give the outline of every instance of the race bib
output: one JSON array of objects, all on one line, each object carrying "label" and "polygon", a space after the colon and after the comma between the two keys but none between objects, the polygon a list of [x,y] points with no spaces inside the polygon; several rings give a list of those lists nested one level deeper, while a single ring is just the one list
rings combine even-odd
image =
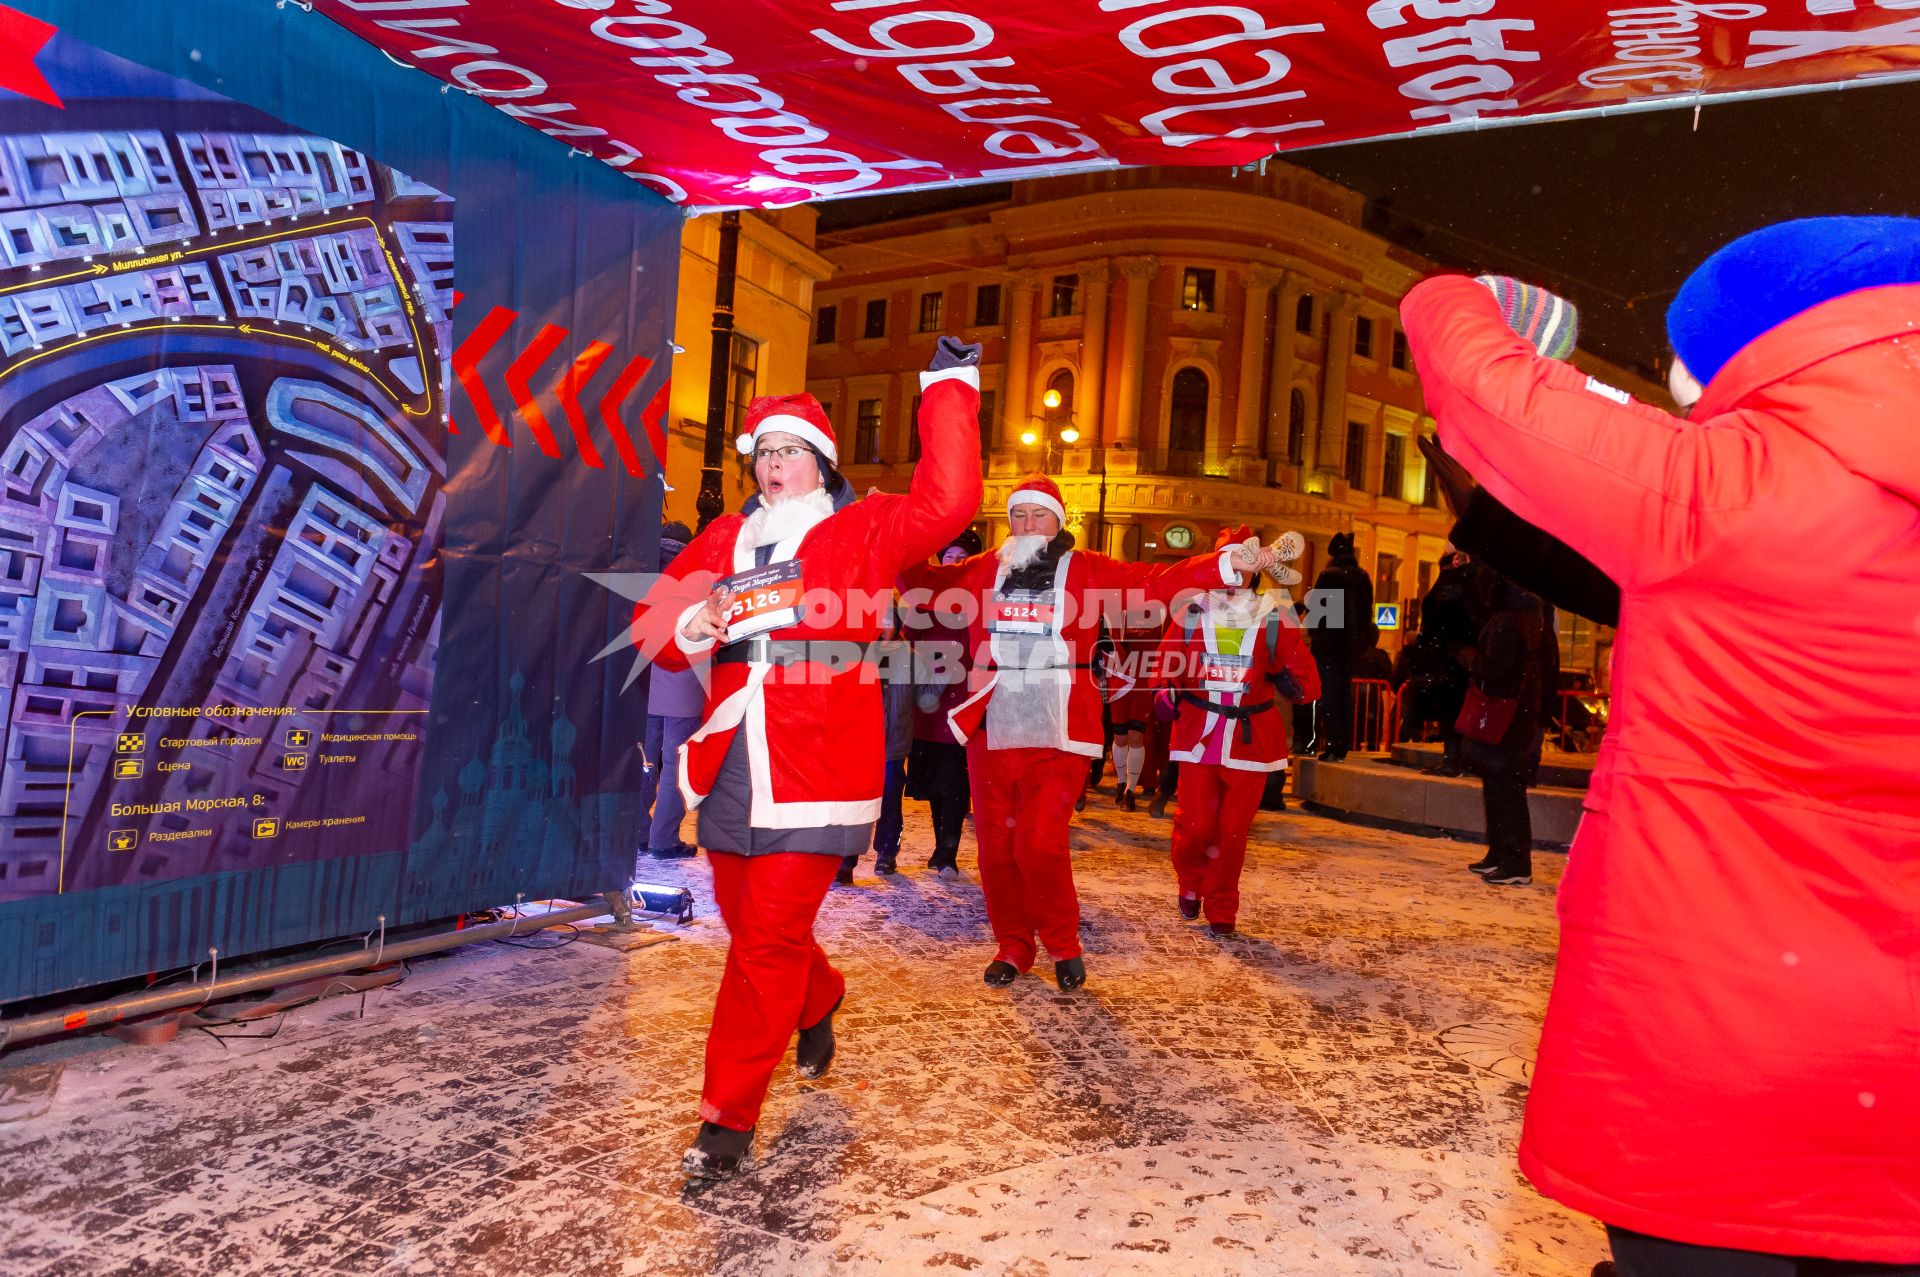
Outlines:
[{"label": "race bib", "polygon": [[986,618],[987,629],[992,633],[1021,634],[1047,636],[1052,634],[1056,614],[1051,590],[1015,590],[998,592],[989,603]]},{"label": "race bib", "polygon": [[734,598],[727,619],[726,641],[730,643],[797,624],[800,618],[800,605],[804,589],[802,567],[799,561],[789,560],[734,574],[717,583],[716,588],[733,591]]},{"label": "race bib", "polygon": [[1210,691],[1235,693],[1244,691],[1250,676],[1252,660],[1247,654],[1205,653],[1201,666],[1201,675],[1205,688]]}]

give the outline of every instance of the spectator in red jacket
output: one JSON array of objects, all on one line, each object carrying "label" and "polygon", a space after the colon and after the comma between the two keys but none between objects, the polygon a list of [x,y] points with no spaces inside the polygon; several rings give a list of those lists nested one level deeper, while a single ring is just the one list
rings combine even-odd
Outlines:
[{"label": "spectator in red jacket", "polygon": [[[1719,250],[1682,287],[1667,316],[1683,420],[1638,402],[1516,337],[1558,300],[1512,285],[1455,278],[1425,281],[1403,303],[1405,328],[1443,444],[1497,500],[1586,559],[1621,587],[1613,714],[1560,891],[1561,947],[1520,1149],[1521,1168],[1540,1191],[1607,1222],[1622,1273],[1768,1275],[1920,1271],[1920,624],[1920,219],[1823,217],[1766,227]],[[1783,550],[1818,545],[1821,563],[1810,594],[1783,576]]]}]

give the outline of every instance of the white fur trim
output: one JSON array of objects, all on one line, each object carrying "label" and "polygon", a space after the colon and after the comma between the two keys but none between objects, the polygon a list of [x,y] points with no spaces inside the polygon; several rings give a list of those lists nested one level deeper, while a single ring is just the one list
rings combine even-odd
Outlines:
[{"label": "white fur trim", "polygon": [[978,391],[979,387],[978,366],[966,365],[935,371],[922,371],[919,375],[921,388],[923,391],[937,382],[949,380],[958,380]]},{"label": "white fur trim", "polygon": [[1064,527],[1066,520],[1066,513],[1061,503],[1042,491],[1035,489],[1018,489],[1009,496],[1007,508],[1010,517],[1013,509],[1018,505],[1037,505],[1054,513]]},{"label": "white fur trim", "polygon": [[1220,551],[1219,569],[1221,573],[1223,584],[1231,586],[1237,586],[1241,584],[1242,573],[1232,566],[1232,556],[1241,546],[1232,546]]},{"label": "white fur trim", "polygon": [[744,723],[751,797],[749,819],[751,827],[761,829],[800,829],[874,823],[882,811],[882,797],[869,800],[779,802],[773,796],[770,771],[771,762],[764,695],[756,694],[747,707]]},{"label": "white fur trim", "polygon": [[797,416],[778,414],[762,419],[751,433],[737,436],[736,447],[741,454],[749,455],[754,451],[757,441],[762,434],[775,431],[791,434],[812,444],[822,452],[832,464],[838,465],[837,449],[833,441],[813,423]]}]

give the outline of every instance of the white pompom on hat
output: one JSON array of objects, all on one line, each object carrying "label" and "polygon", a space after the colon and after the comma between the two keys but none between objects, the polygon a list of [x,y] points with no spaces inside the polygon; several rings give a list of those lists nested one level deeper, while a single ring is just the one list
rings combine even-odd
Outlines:
[{"label": "white pompom on hat", "polygon": [[761,435],[774,432],[790,434],[812,445],[833,465],[838,466],[837,446],[831,422],[819,401],[812,394],[801,393],[787,396],[761,396],[750,402],[745,415],[746,432],[736,438],[736,447],[741,454],[752,455]]}]

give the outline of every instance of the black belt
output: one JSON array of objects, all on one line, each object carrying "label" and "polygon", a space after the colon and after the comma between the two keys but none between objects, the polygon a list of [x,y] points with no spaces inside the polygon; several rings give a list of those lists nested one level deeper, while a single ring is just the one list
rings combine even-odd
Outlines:
[{"label": "black belt", "polygon": [[1095,669],[1091,663],[1073,663],[1061,665],[1022,666],[1020,665],[1003,667],[990,663],[980,666],[985,672],[996,673],[1003,669],[1031,673],[1044,672],[1057,670]]},{"label": "black belt", "polygon": [[733,642],[720,647],[713,658],[713,664],[720,665],[758,663],[789,666],[807,663],[811,658],[809,654],[809,644],[803,640],[774,640],[763,635]]},{"label": "black belt", "polygon": [[1251,720],[1255,715],[1274,709],[1279,702],[1273,698],[1253,704],[1230,705],[1210,700],[1193,692],[1182,690],[1177,698],[1183,703],[1199,706],[1209,712],[1237,721],[1242,739],[1251,740]]}]

